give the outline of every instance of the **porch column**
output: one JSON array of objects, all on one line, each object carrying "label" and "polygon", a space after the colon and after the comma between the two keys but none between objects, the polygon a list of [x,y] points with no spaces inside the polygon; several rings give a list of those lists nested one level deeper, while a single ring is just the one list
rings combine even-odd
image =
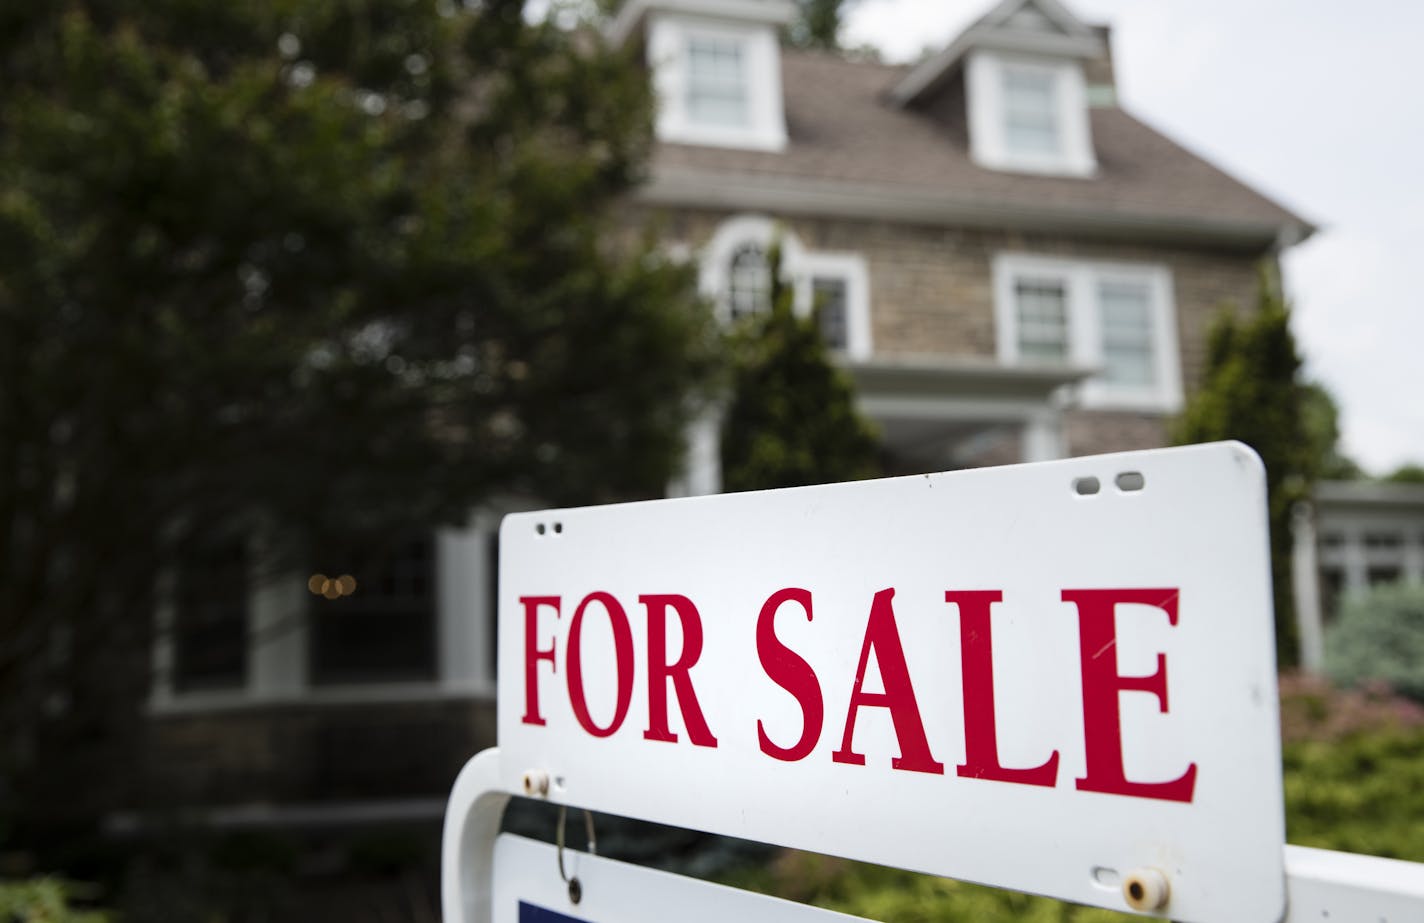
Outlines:
[{"label": "porch column", "polygon": [[1028,417],[1023,428],[1023,461],[1030,462],[1055,460],[1065,457],[1061,415],[1057,411],[1045,410],[1035,412]]},{"label": "porch column", "polygon": [[1319,674],[1323,667],[1323,622],[1319,590],[1319,571],[1313,509],[1309,503],[1301,502],[1294,508],[1292,518],[1292,585],[1299,639],[1299,652],[1302,669],[1310,673]]}]

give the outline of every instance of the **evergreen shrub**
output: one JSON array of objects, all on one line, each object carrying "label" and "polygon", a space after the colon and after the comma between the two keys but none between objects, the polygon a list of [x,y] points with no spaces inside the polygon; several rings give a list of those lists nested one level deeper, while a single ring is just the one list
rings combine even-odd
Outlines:
[{"label": "evergreen shrub", "polygon": [[1348,687],[1380,682],[1398,693],[1424,703],[1424,585],[1397,583],[1378,586],[1366,592],[1347,596],[1343,601],[1339,617],[1326,633],[1326,673],[1337,683]]}]

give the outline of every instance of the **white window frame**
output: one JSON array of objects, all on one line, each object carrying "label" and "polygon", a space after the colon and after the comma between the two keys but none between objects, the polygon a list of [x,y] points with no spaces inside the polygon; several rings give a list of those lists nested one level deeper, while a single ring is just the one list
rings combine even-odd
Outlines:
[{"label": "white window frame", "polygon": [[805,254],[800,269],[809,293],[806,310],[814,308],[814,280],[818,278],[830,278],[842,280],[846,288],[846,329],[847,341],[843,350],[838,350],[848,359],[855,361],[868,361],[873,353],[869,305],[869,281],[866,261],[860,254],[845,252],[811,252]]},{"label": "white window frame", "polygon": [[860,253],[808,251],[794,233],[769,217],[760,215],[739,215],[723,222],[703,249],[699,269],[699,289],[704,296],[713,302],[718,318],[725,323],[730,321],[726,295],[730,281],[730,258],[744,245],[753,244],[768,252],[774,240],[780,242],[782,257],[782,273],[792,287],[794,310],[801,316],[810,316],[814,302],[812,280],[817,277],[843,279],[846,285],[847,339],[846,349],[838,351],[851,361],[866,361],[873,355],[871,329],[868,264]]},{"label": "white window frame", "polygon": [[[776,151],[785,149],[787,141],[781,83],[780,51],[775,29],[771,25],[759,23],[739,24],[692,16],[661,13],[648,17],[647,54],[657,100],[656,135],[660,141],[685,144]],[[747,119],[744,125],[701,123],[694,120],[688,104],[690,85],[690,43],[695,38],[738,45],[745,71],[742,81],[747,90]]]},{"label": "white window frame", "polygon": [[1167,267],[1157,264],[1082,261],[1026,254],[999,254],[993,264],[996,330],[999,360],[1007,364],[1024,364],[1019,348],[1016,284],[1022,277],[1062,280],[1067,297],[1068,362],[1101,369],[1105,360],[1098,289],[1104,281],[1119,281],[1147,287],[1152,350],[1154,354],[1153,381],[1144,387],[1112,384],[1096,375],[1083,382],[1078,393],[1083,407],[1174,413],[1181,409],[1183,399],[1176,317],[1171,272]]},{"label": "white window frame", "polygon": [[217,711],[290,703],[332,705],[493,697],[495,689],[489,626],[497,614],[489,609],[488,588],[495,579],[488,557],[489,542],[498,531],[498,516],[481,510],[465,528],[440,528],[435,531],[436,607],[436,674],[432,680],[315,685],[310,680],[307,574],[262,575],[256,565],[250,569],[248,614],[250,620],[246,677],[242,686],[186,692],[175,689],[172,673],[175,652],[172,631],[175,616],[171,574],[160,581],[160,601],[155,612],[156,632],[152,652],[154,671],[148,706],[154,714]]},{"label": "white window frame", "polygon": [[[1087,93],[1082,67],[1077,60],[1026,57],[989,50],[971,52],[966,65],[966,87],[969,116],[971,157],[976,163],[989,169],[1050,175],[1089,177],[1097,171],[1089,124]],[[1054,88],[1058,150],[1054,152],[1015,151],[1011,148],[1007,134],[1007,112],[1004,88],[1007,73],[1015,70],[1028,71],[1048,75]]]}]

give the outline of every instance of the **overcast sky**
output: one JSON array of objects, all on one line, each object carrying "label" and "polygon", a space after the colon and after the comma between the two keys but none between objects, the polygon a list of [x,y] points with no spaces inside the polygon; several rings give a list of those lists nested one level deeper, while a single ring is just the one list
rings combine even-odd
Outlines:
[{"label": "overcast sky", "polygon": [[[1345,450],[1371,473],[1384,473],[1407,461],[1424,462],[1424,288],[1412,277],[1424,262],[1424,63],[1424,1],[1399,0],[1064,0],[1073,12],[1088,21],[1111,24],[1120,100],[1131,112],[1322,228],[1314,238],[1290,250],[1285,260],[1286,286],[1295,306],[1294,329],[1311,375],[1327,385],[1341,407]],[[871,43],[893,62],[914,59],[926,45],[940,46],[993,4],[993,0],[860,0],[849,15],[843,40],[850,45]]]}]

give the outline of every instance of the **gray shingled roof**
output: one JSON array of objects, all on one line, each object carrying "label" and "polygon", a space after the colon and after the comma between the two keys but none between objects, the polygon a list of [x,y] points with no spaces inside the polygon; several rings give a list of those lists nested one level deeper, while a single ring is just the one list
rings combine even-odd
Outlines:
[{"label": "gray shingled roof", "polygon": [[782,152],[766,152],[660,143],[654,153],[654,174],[685,172],[774,180],[779,178],[875,187],[952,199],[961,206],[1091,215],[1157,222],[1165,221],[1311,232],[1309,223],[1160,134],[1118,107],[1091,109],[1091,130],[1100,172],[1091,179],[1046,177],[1000,172],[976,166],[970,158],[963,118],[899,109],[885,99],[885,92],[906,72],[906,68],[844,59],[830,54],[786,49],[781,56],[789,146]]}]

